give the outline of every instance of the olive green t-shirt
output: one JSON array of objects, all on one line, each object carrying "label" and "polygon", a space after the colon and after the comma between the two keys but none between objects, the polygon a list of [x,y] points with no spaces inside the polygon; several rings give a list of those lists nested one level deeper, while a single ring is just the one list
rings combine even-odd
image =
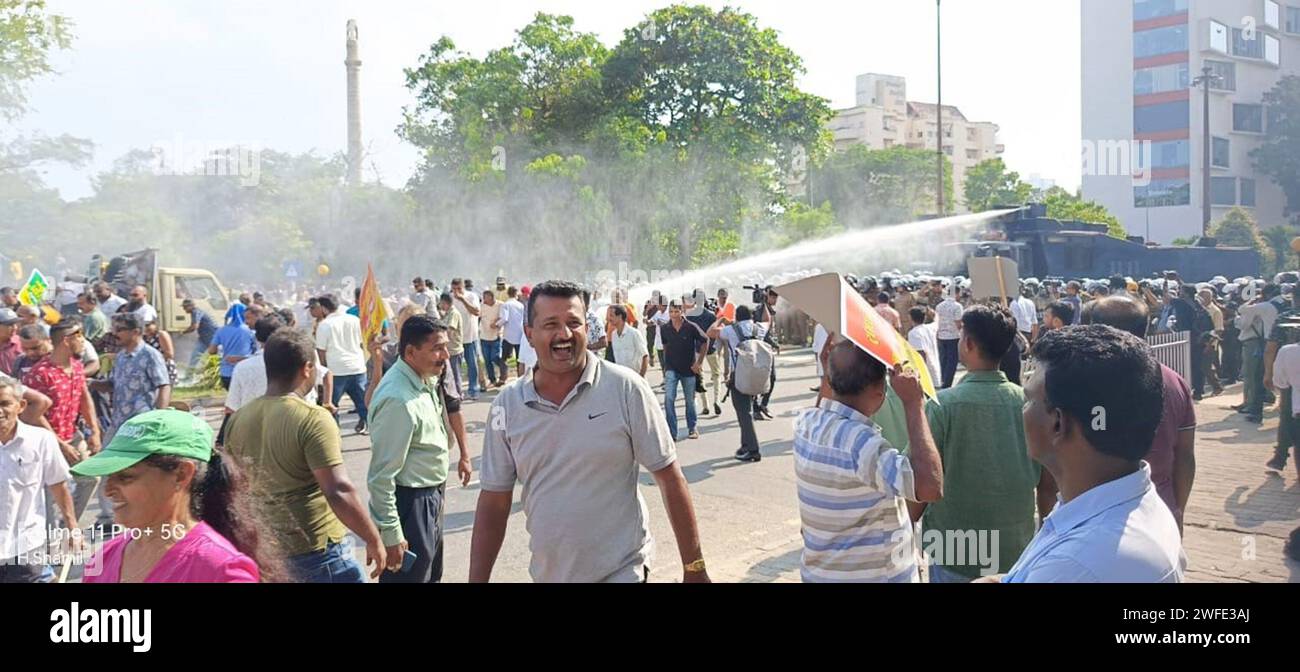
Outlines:
[{"label": "olive green t-shirt", "polygon": [[312,471],[342,464],[341,437],[330,412],[295,395],[262,397],[244,406],[230,418],[227,428],[225,446],[229,453],[243,461],[266,523],[271,527],[285,553],[290,556],[323,550],[330,542],[339,543],[348,532],[330,507]]}]

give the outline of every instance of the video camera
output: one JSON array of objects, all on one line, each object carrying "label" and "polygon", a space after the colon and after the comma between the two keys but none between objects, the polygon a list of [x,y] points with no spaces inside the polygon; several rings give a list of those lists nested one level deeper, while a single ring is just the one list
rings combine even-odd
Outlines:
[{"label": "video camera", "polygon": [[747,285],[742,287],[744,289],[748,289],[752,291],[752,302],[756,304],[766,304],[766,299],[768,291],[773,288],[771,286]]}]

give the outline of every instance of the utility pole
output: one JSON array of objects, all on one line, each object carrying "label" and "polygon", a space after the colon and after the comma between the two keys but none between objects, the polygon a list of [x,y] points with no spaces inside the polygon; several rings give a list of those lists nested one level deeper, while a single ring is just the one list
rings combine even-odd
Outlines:
[{"label": "utility pole", "polygon": [[1212,139],[1210,121],[1210,87],[1221,78],[1213,74],[1213,69],[1207,65],[1202,69],[1202,76],[1195,78],[1192,83],[1193,87],[1203,87],[1203,170],[1202,198],[1203,237],[1209,237],[1212,217]]},{"label": "utility pole", "polygon": [[937,55],[937,73],[938,101],[936,106],[937,122],[937,163],[938,167],[936,188],[938,212],[940,216],[945,215],[944,181],[943,103],[942,94],[942,56],[941,39],[942,31],[941,0],[936,0],[936,16],[937,22],[936,33]]}]

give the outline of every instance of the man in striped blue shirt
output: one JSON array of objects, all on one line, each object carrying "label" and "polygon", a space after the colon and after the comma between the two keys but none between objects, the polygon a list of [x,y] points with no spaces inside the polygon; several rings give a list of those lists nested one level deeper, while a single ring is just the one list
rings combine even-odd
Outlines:
[{"label": "man in striped blue shirt", "polygon": [[868,419],[880,409],[885,400],[885,366],[848,341],[825,348],[823,356],[829,393],[819,407],[806,411],[797,422],[794,443],[797,485],[804,542],[801,574],[804,582],[919,582],[911,522],[904,500],[932,502],[942,498],[944,471],[928,426],[924,410],[925,398],[915,372],[898,368],[892,374],[889,382],[905,408],[910,454],[902,455],[882,437],[880,429]]}]

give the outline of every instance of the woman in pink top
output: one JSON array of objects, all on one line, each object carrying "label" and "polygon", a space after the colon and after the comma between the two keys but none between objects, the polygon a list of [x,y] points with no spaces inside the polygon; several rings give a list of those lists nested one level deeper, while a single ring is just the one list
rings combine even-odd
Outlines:
[{"label": "woman in pink top", "polygon": [[105,544],[84,570],[84,583],[225,583],[274,581],[283,576],[283,560],[259,542],[258,527],[246,485],[233,461],[212,449],[213,432],[206,423],[187,413],[169,409],[146,412],[123,423],[106,449],[73,467],[77,475],[104,477],[105,493],[113,503],[114,524],[124,531]]}]

